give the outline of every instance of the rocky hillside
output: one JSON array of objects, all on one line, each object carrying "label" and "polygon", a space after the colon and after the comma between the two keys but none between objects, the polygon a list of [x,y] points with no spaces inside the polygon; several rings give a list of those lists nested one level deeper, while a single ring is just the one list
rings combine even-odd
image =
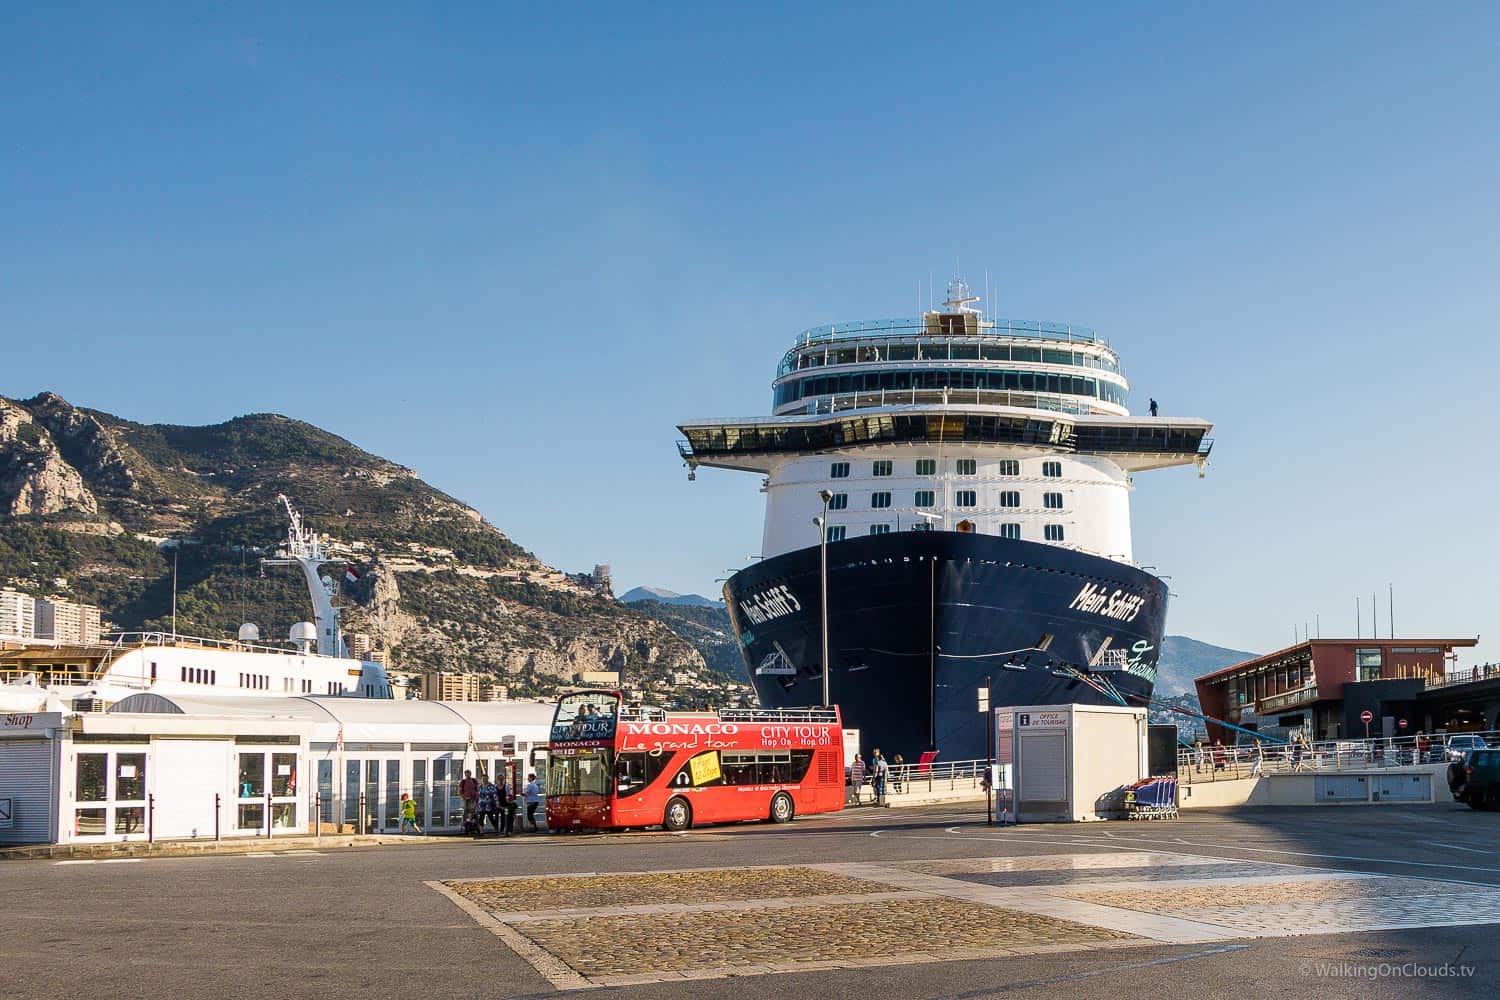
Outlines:
[{"label": "rocky hillside", "polygon": [[515,695],[545,694],[583,670],[621,669],[624,683],[666,694],[672,675],[693,674],[691,702],[728,680],[707,669],[698,650],[662,622],[618,603],[587,580],[546,566],[462,503],[423,483],[413,472],[308,424],[273,414],[249,415],[211,426],[145,425],[72,405],[47,392],[23,401],[0,399],[0,585],[99,604],[116,629],[160,629],[170,622],[172,560],[177,559],[179,632],[231,636],[242,621],[254,621],[268,639],[286,635],[290,625],[311,615],[300,576],[292,569],[261,569],[258,561],[284,537],[287,522],[276,497],[283,492],[362,576],[356,585],[344,585],[345,631],[365,637],[397,667],[414,670],[469,669],[492,674]]}]

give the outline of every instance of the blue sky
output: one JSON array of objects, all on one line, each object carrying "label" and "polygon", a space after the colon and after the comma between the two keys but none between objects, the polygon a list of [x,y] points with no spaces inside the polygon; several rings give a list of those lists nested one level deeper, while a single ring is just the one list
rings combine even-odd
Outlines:
[{"label": "blue sky", "polygon": [[1172,576],[1170,631],[1258,652],[1291,642],[1293,625],[1321,616],[1323,635],[1353,633],[1355,596],[1394,590],[1398,633],[1485,636],[1479,656],[1500,657],[1494,516],[1500,243],[1497,9],[1481,5],[1073,5],[1060,10],[989,5],[961,8],[680,5],[655,9],[417,6],[373,14],[366,7],[62,8],[0,10],[0,332],[0,395],[46,390],[138,420],[199,423],[267,409],[309,420],[418,471],[553,564],[575,570],[610,561],[620,582],[702,592],[759,546],[762,499],[753,476],[707,471],[689,485],[673,449],[680,418],[766,412],[773,367],[797,330],[816,323],[912,313],[919,281],[944,280],[957,260],[976,284],[988,269],[1002,315],[1092,325],[1123,353],[1139,410],[1146,400],[1217,422],[1215,458],[1204,481],[1187,468],[1137,477],[1136,557]]}]

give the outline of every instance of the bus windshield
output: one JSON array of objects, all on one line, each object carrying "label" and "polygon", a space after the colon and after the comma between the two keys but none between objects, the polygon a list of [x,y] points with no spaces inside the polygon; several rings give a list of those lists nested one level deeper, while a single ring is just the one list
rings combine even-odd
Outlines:
[{"label": "bus windshield", "polygon": [[611,751],[602,748],[560,752],[549,757],[547,789],[548,796],[600,795],[607,796],[610,792],[610,767]]},{"label": "bus windshield", "polygon": [[583,741],[613,742],[615,734],[620,695],[610,692],[590,691],[566,695],[559,699],[552,726],[551,742]]}]

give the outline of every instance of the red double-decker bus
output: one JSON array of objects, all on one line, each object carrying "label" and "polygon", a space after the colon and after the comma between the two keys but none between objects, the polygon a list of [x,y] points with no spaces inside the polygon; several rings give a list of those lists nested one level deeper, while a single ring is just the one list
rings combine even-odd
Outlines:
[{"label": "red double-decker bus", "polygon": [[837,708],[779,709],[727,709],[715,712],[679,713],[625,705],[619,691],[582,691],[560,698],[550,735],[546,803],[547,825],[552,830],[637,828],[658,825],[675,832],[700,824],[755,820],[785,823],[797,815],[838,810],[845,805],[842,730]]}]

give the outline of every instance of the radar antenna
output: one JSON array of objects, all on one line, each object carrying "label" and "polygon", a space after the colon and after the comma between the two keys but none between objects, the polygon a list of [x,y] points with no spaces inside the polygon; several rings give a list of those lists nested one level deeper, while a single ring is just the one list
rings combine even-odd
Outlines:
[{"label": "radar antenna", "polygon": [[960,275],[956,275],[947,286],[947,297],[942,304],[946,312],[976,313],[980,311],[972,305],[980,301],[980,296],[972,294],[964,278]]}]

